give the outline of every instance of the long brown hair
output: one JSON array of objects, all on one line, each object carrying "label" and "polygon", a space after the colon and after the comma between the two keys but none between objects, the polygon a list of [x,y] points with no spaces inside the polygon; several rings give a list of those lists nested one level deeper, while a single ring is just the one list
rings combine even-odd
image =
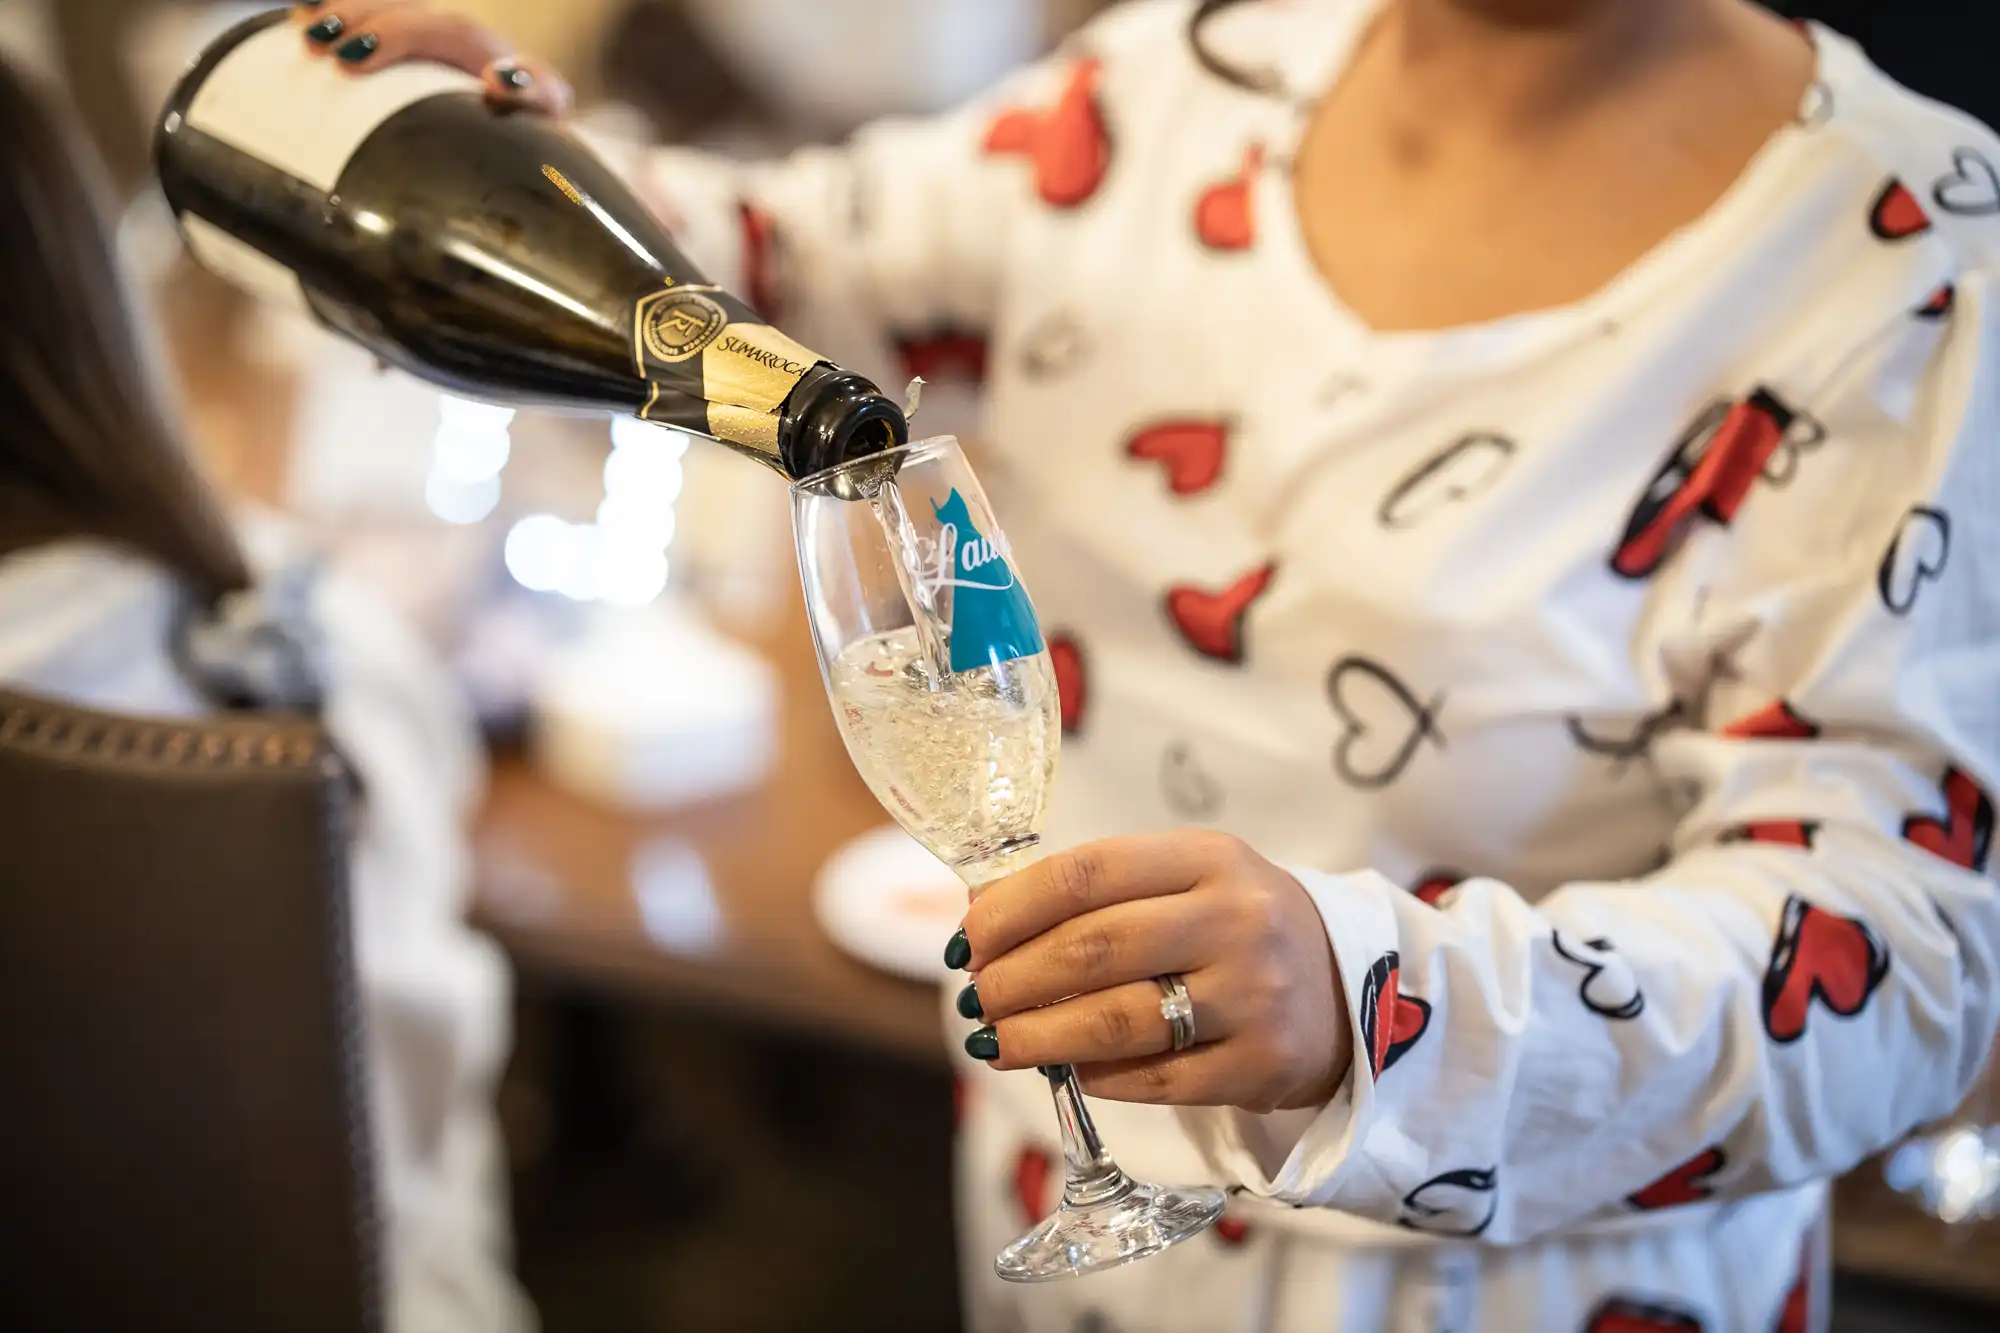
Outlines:
[{"label": "long brown hair", "polygon": [[249,585],[245,561],[213,494],[192,464],[159,382],[154,347],[118,268],[113,233],[102,208],[98,166],[86,146],[20,72],[0,58],[0,554],[69,537],[94,537],[125,546],[159,562],[207,600]]}]

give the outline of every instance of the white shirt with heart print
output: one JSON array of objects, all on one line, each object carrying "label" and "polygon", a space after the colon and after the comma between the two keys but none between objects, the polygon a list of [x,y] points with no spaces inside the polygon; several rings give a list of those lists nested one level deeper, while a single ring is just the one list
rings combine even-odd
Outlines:
[{"label": "white shirt with heart print", "polygon": [[1953,1107],[1980,1067],[2000,1016],[2000,905],[1985,871],[2000,764],[2000,287],[2000,144],[1984,127],[1895,87],[1842,38],[1814,29],[1821,75],[1799,113],[1708,213],[1578,305],[1444,332],[1376,334],[1340,306],[1306,256],[1285,164],[1372,2],[1305,0],[1231,8],[1203,30],[1214,54],[1268,76],[1268,93],[1232,86],[1193,57],[1189,0],[1147,0],[1115,10],[1066,50],[957,116],[871,127],[850,145],[755,168],[661,150],[633,166],[701,261],[819,346],[859,333],[933,379],[956,366],[984,373],[988,480],[1062,675],[1066,731],[1052,841],[1197,825],[1229,830],[1298,875],[1322,911],[1346,987],[1358,1054],[1348,1086],[1322,1111],[1270,1116],[1096,1104],[1107,1143],[1135,1175],[1239,1186],[1233,1220],[1213,1236],[1105,1277],[1019,1292],[990,1278],[989,1256],[1053,1202],[1053,1121],[1041,1080],[967,1065],[960,1204],[971,1320],[978,1328],[1795,1330],[1822,1326],[1824,1181]]}]

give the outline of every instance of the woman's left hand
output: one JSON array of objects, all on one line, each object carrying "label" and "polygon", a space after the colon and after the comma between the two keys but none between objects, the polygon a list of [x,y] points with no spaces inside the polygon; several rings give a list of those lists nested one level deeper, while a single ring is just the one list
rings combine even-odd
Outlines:
[{"label": "woman's left hand", "polygon": [[[989,1023],[967,1041],[967,1049],[1000,1070],[1073,1063],[1087,1092],[1105,1098],[1136,1102],[1239,1107],[1256,1112],[1322,1105],[1348,1075],[1352,1042],[1344,993],[1320,913],[1298,881],[1234,837],[1202,830],[1103,840],[1054,856],[985,888],[963,921],[975,981],[959,1008]],[[1157,976],[1181,973],[1194,1004],[1196,1045],[1174,1053]]]}]

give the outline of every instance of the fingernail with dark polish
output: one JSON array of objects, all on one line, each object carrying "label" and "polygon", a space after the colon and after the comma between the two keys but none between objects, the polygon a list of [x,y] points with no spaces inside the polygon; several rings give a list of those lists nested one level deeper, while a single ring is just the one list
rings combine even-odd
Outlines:
[{"label": "fingernail with dark polish", "polygon": [[983,1018],[983,1010],[978,996],[976,981],[967,984],[959,993],[956,999],[956,1009],[961,1016],[969,1020],[978,1020]]},{"label": "fingernail with dark polish", "polygon": [[320,44],[330,43],[340,36],[344,30],[343,21],[337,16],[330,15],[309,26],[305,31],[305,35],[310,41]]},{"label": "fingernail with dark polish", "polygon": [[982,1061],[992,1061],[999,1057],[999,1045],[995,1029],[991,1025],[979,1029],[966,1038],[964,1045],[966,1051],[972,1058]]},{"label": "fingernail with dark polish", "polygon": [[355,38],[338,48],[336,54],[339,59],[349,64],[358,64],[368,59],[379,48],[379,39],[374,33],[367,33]]},{"label": "fingernail with dark polish", "polygon": [[505,65],[496,69],[495,74],[501,84],[512,91],[519,92],[525,91],[533,85],[534,79],[530,72],[516,65]]},{"label": "fingernail with dark polish", "polygon": [[971,959],[971,948],[965,932],[961,927],[951,938],[944,952],[944,961],[947,967],[956,970],[963,970]]}]

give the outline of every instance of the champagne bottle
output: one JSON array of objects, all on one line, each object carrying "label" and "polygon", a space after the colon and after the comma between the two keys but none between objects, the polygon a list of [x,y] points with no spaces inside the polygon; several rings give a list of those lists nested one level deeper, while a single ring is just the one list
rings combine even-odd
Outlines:
[{"label": "champagne bottle", "polygon": [[475,78],[436,64],[406,64],[359,78],[308,54],[281,9],[237,25],[205,51],[170,95],[154,143],[159,179],[189,248],[201,264],[259,296],[290,303],[389,362],[458,394],[515,402],[635,413],[644,419],[708,434],[794,478],[906,441],[905,415],[865,378],[843,370],[763,322],[746,304],[702,278],[647,210],[584,145],[543,116],[488,107]]}]

